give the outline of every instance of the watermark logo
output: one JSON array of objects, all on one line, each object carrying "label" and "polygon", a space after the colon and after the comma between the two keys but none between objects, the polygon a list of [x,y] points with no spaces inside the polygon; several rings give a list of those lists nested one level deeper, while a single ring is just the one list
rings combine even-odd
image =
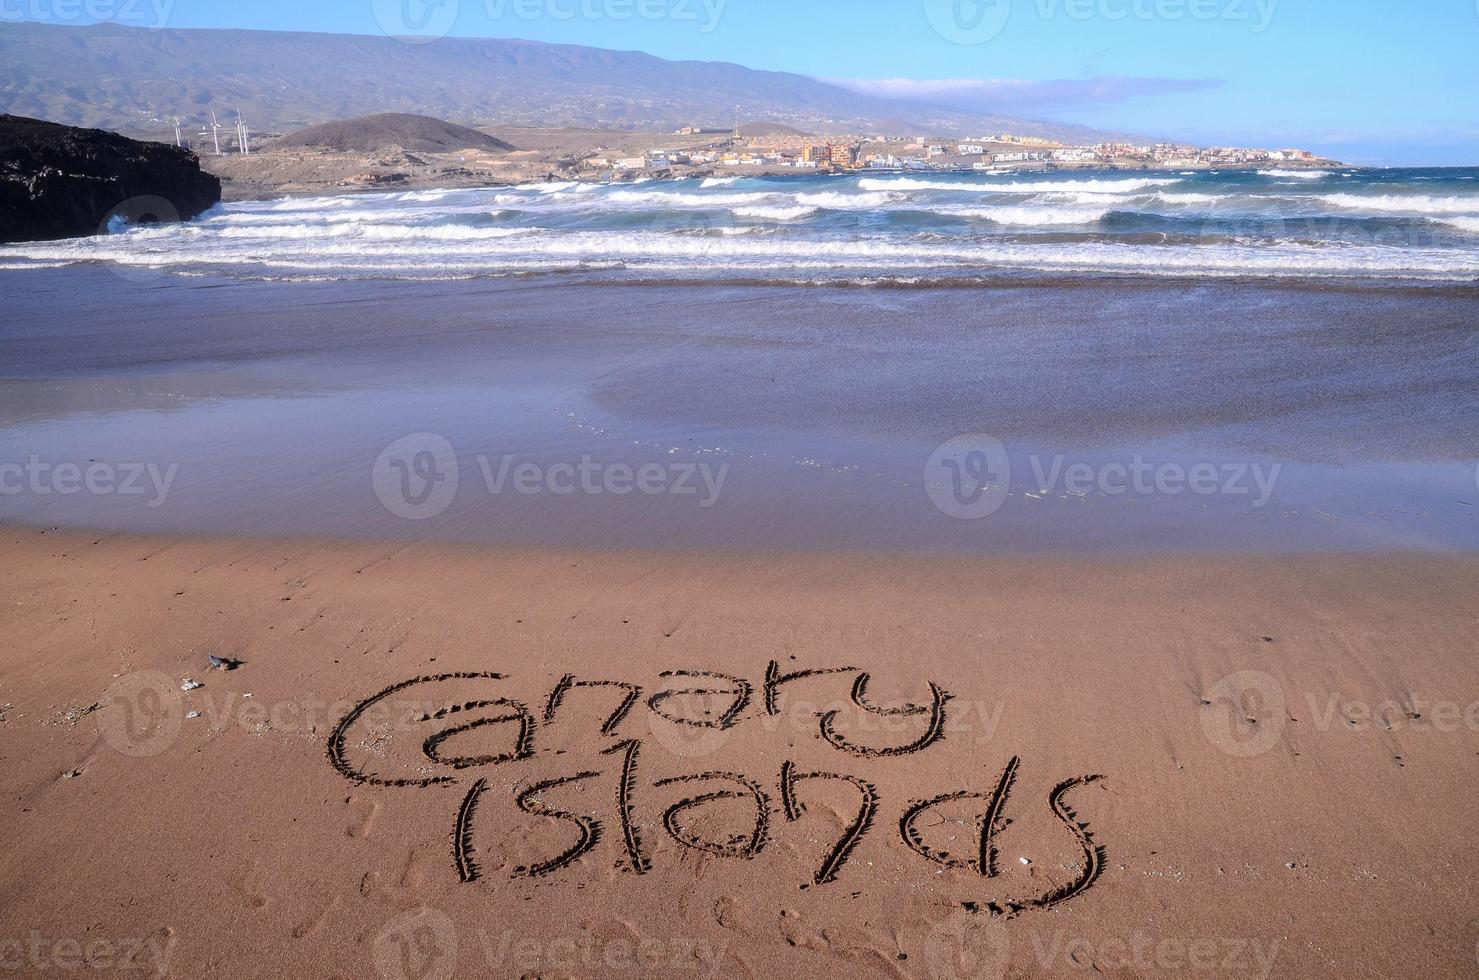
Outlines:
[{"label": "watermark logo", "polygon": [[1080,496],[1095,492],[1107,497],[1130,495],[1175,497],[1188,494],[1200,496],[1247,497],[1253,510],[1261,510],[1270,502],[1283,468],[1281,462],[1267,465],[1245,462],[1154,463],[1137,454],[1130,461],[1093,464],[1082,462],[1068,463],[1065,456],[1046,457],[1032,455],[1030,461],[1038,495],[1048,495],[1063,492]]},{"label": "watermark logo", "polygon": [[[1040,500],[1052,496],[1084,498],[1094,494],[1107,498],[1133,496],[1245,498],[1251,510],[1261,510],[1271,502],[1284,465],[1239,461],[1199,462],[1152,462],[1137,454],[1128,460],[1072,461],[1063,455],[1028,454],[1025,458],[1030,472],[1021,487],[1027,497]],[[980,433],[957,437],[936,449],[925,466],[924,485],[930,499],[939,511],[961,520],[979,520],[998,512],[1012,493],[1013,464],[1002,442]]]},{"label": "watermark logo", "polygon": [[[143,195],[128,198],[110,210],[99,224],[98,235],[131,235],[150,234],[153,228],[180,223],[182,217],[178,209],[170,200],[154,195]],[[163,267],[159,265],[115,261],[107,263],[107,268],[121,279],[132,282],[151,282],[165,275]]]},{"label": "watermark logo", "polygon": [[[1265,33],[1272,23],[1279,0],[1016,0],[1015,6],[1043,21],[1065,20],[1082,22],[1090,20],[1160,22],[1197,21],[1245,25],[1255,34]],[[1005,30],[1014,5],[1012,0],[923,0],[926,17],[936,33],[946,40],[960,45],[980,45],[992,41]]]},{"label": "watermark logo", "polygon": [[1228,675],[1214,684],[1202,698],[1201,726],[1207,739],[1225,753],[1238,758],[1252,758],[1266,753],[1278,743],[1287,720],[1285,691],[1280,683],[1267,672],[1249,670]]},{"label": "watermark logo", "polygon": [[959,520],[978,520],[991,516],[1005,504],[1011,481],[1011,464],[1004,445],[994,437],[978,433],[960,436],[940,446],[929,458],[924,473],[926,492],[936,508],[946,515]]},{"label": "watermark logo", "polygon": [[641,940],[603,937],[588,931],[572,935],[518,936],[507,931],[494,935],[482,930],[480,934],[488,976],[616,976],[628,974],[643,977],[676,976],[708,979],[717,975],[728,946],[716,946],[701,939],[649,937]]},{"label": "watermark logo", "polygon": [[600,22],[623,22],[635,20],[662,21],[696,24],[700,33],[711,33],[719,26],[728,0],[483,0],[488,18],[497,22],[510,15],[518,19],[529,21],[540,19],[560,21],[582,20]]},{"label": "watermark logo", "polygon": [[717,502],[729,471],[729,463],[717,465],[682,462],[633,464],[600,462],[589,456],[582,456],[578,462],[557,462],[550,464],[518,460],[510,454],[495,458],[480,454],[477,458],[487,492],[494,497],[510,491],[522,496],[540,496],[567,497],[572,495],[625,497],[630,495],[692,497],[700,509],[707,510]]},{"label": "watermark logo", "polygon": [[165,674],[155,671],[136,671],[116,680],[106,691],[95,715],[98,732],[113,749],[127,756],[138,758],[156,756],[169,748],[179,735],[182,724],[182,696],[175,681]]},{"label": "watermark logo", "polygon": [[381,980],[451,980],[456,970],[458,949],[456,929],[449,915],[433,909],[425,908],[411,911],[391,921],[373,940],[371,950],[376,970]]},{"label": "watermark logo", "polygon": [[1168,192],[1160,195],[1168,204],[1184,207],[1192,214],[1201,213],[1200,238],[1207,242],[1232,245],[1245,251],[1253,261],[1266,260],[1261,268],[1276,270],[1283,264],[1280,250],[1288,247],[1291,242],[1319,241],[1351,248],[1397,249],[1420,250],[1447,247],[1454,230],[1437,221],[1367,221],[1371,213],[1362,211],[1362,197],[1343,193],[1329,181],[1332,171],[1306,169],[1282,170],[1291,165],[1280,161],[1248,161],[1261,170],[1266,178],[1296,191],[1303,187],[1332,203],[1323,214],[1286,215],[1219,199],[1209,205],[1202,201],[1203,195]]},{"label": "watermark logo", "polygon": [[698,759],[713,755],[728,743],[730,734],[725,728],[672,721],[653,712],[647,719],[652,740],[679,758]]},{"label": "watermark logo", "polygon": [[946,40],[959,45],[980,45],[993,40],[1005,30],[1011,13],[1011,0],[923,0],[926,17],[936,33]]},{"label": "watermark logo", "polygon": [[1140,976],[1148,976],[1157,973],[1181,977],[1207,974],[1265,980],[1272,974],[1282,943],[1280,939],[1266,940],[1206,935],[1190,939],[1156,936],[1141,929],[1122,937],[1110,936],[1091,940],[1055,932],[1048,938],[1034,933],[1031,939],[1035,958],[1047,976],[1089,971],[1090,966],[1110,974],[1125,973]]},{"label": "watermark logo", "polygon": [[[691,462],[604,463],[585,454],[576,461],[545,462],[519,459],[512,455],[492,456],[480,453],[474,457],[484,490],[491,498],[503,495],[563,497],[631,496],[688,498],[702,511],[717,504],[731,465]],[[455,448],[445,438],[428,432],[399,438],[382,452],[372,467],[373,490],[384,507],[394,515],[410,520],[428,520],[446,512],[459,492],[460,470]]]},{"label": "watermark logo", "polygon": [[959,912],[932,929],[924,947],[925,965],[933,980],[1004,980],[1010,960],[1010,940],[1006,927],[998,921]]},{"label": "watermark logo", "polygon": [[161,31],[168,25],[176,0],[0,0],[0,21],[30,21],[55,24],[87,24],[110,23]]},{"label": "watermark logo", "polygon": [[101,975],[164,977],[172,974],[171,962],[178,940],[173,929],[165,929],[148,938],[107,937],[90,934],[80,937],[49,937],[33,929],[26,939],[0,939],[0,972],[32,976],[46,976],[55,971],[66,975],[85,970]]},{"label": "watermark logo", "polygon": [[0,496],[30,495],[40,497],[86,494],[93,496],[147,497],[146,506],[152,509],[165,504],[178,473],[179,465],[136,462],[115,464],[98,461],[50,463],[32,453],[25,462],[0,462]]},{"label": "watermark logo", "polygon": [[374,17],[384,33],[394,39],[411,44],[423,44],[442,39],[452,32],[457,22],[460,7],[459,0],[372,0]]},{"label": "watermark logo", "polygon": [[179,210],[170,200],[154,195],[142,195],[126,199],[108,212],[99,226],[99,234],[118,234],[135,228],[180,222],[181,218]]},{"label": "watermark logo", "polygon": [[1411,691],[1401,697],[1374,703],[1345,696],[1338,692],[1326,693],[1323,697],[1307,691],[1302,698],[1315,729],[1320,732],[1341,731],[1359,734],[1372,731],[1453,734],[1462,732],[1479,733],[1479,700],[1465,704],[1453,700],[1428,698]]},{"label": "watermark logo", "polygon": [[419,433],[400,438],[387,447],[376,460],[372,473],[374,491],[383,506],[394,515],[409,520],[426,520],[442,515],[451,505],[458,491],[459,471],[455,450],[445,438],[431,433]]}]

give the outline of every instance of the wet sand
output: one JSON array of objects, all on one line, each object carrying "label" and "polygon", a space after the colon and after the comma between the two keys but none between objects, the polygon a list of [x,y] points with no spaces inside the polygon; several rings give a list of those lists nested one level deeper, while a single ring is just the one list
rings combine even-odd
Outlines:
[{"label": "wet sand", "polygon": [[1461,291],[1124,285],[923,291],[588,286],[574,282],[290,283],[120,277],[102,268],[5,274],[0,401],[0,971],[184,977],[766,977],[792,975],[990,980],[1099,974],[1117,977],[1466,978],[1479,966],[1472,821],[1479,724],[1473,638],[1479,592],[1479,374],[1473,298]]},{"label": "wet sand", "polygon": [[[156,533],[429,540],[507,547],[947,553],[1441,550],[1478,547],[1479,347],[1474,299],[1460,291],[1271,289],[1235,284],[1195,287],[1117,284],[989,290],[894,290],[584,286],[556,282],[264,283],[166,277],[134,283],[102,268],[7,274],[14,298],[1,313],[0,459],[32,467],[0,475],[1,522]],[[58,492],[47,467],[151,467],[130,493]],[[451,492],[408,509],[427,488],[426,473]]]},{"label": "wet sand", "polygon": [[[1473,776],[1479,742],[1472,641],[1479,570],[1472,557],[979,559],[511,552],[441,546],[120,537],[11,531],[4,536],[1,698],[4,810],[0,936],[33,944],[47,965],[66,961],[67,942],[139,944],[141,962],[174,977],[779,976],[803,971],[850,977],[981,978],[1064,976],[1467,977],[1475,970]],[[766,685],[769,663],[781,674],[834,667],[857,670]],[[632,709],[603,731],[632,689],[577,685],[605,680],[641,687]],[[398,686],[414,679],[485,671],[508,675]],[[243,661],[231,673],[206,669],[207,652]],[[707,696],[653,696],[699,687]]]}]

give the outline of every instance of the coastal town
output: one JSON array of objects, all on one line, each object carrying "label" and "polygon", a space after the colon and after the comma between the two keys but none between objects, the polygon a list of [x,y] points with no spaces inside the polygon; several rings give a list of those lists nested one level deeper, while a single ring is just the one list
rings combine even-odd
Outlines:
[{"label": "coastal town", "polygon": [[994,174],[1088,170],[1205,170],[1329,168],[1342,165],[1303,149],[1271,149],[1125,141],[1072,145],[1033,135],[1002,133],[964,137],[878,134],[819,136],[777,123],[752,123],[725,129],[686,127],[664,133],[607,129],[523,128],[485,125],[476,129],[410,113],[383,115],[331,122],[294,133],[252,132],[247,144],[245,123],[221,136],[208,129],[186,141],[184,131],[163,138],[200,149],[204,167],[222,180],[224,197],[234,200],[332,191],[503,186],[542,181],[602,182],[740,176],[865,173]]},{"label": "coastal town", "polygon": [[1228,169],[1274,165],[1297,167],[1337,164],[1301,148],[1263,149],[1226,146],[1202,147],[1177,143],[1102,142],[1091,145],[1070,145],[1039,137],[1000,133],[960,138],[864,135],[818,136],[779,126],[763,124],[726,130],[685,127],[643,153],[607,153],[599,150],[579,160],[574,169],[584,176],[619,177],[624,175],[681,176],[705,169],[753,173],[784,171],[843,172],[874,170],[899,171],[993,172],[1096,168],[1117,169]]}]

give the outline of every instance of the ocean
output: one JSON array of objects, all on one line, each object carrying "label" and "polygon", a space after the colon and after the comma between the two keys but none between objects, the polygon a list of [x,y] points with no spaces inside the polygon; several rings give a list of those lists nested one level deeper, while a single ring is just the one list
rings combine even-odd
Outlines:
[{"label": "ocean", "polygon": [[129,227],[117,222],[106,236],[0,247],[0,271],[104,262],[127,274],[177,273],[274,280],[435,279],[549,276],[619,282],[919,286],[1116,277],[1306,280],[1340,283],[1471,284],[1479,280],[1479,169],[1268,169],[1256,172],[1094,171],[1042,174],[869,173],[837,176],[723,177],[625,183],[548,183],[496,188],[359,194],[224,204],[191,223]]}]

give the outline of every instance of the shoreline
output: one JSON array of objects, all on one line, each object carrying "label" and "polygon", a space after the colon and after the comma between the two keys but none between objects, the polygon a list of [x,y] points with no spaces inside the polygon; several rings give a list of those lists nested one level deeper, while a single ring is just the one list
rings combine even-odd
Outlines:
[{"label": "shoreline", "polygon": [[1324,173],[1315,181],[1229,174],[1210,178],[1184,172],[1100,173],[1083,178],[921,179],[874,175],[685,179],[633,184],[563,181],[459,189],[437,179],[424,191],[401,190],[221,205],[191,225],[0,249],[6,271],[83,260],[106,261],[124,277],[172,271],[268,280],[471,279],[552,276],[565,281],[830,284],[946,288],[1024,280],[1028,282],[1166,280],[1174,283],[1292,281],[1348,286],[1475,287],[1479,279],[1470,227],[1479,217],[1462,214],[1474,175]]}]

